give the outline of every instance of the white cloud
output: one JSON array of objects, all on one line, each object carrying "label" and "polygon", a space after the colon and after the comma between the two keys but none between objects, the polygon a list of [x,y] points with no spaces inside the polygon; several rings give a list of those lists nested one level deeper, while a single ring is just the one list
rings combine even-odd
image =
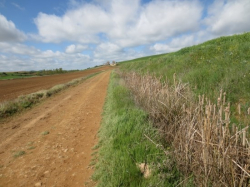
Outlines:
[{"label": "white cloud", "polygon": [[17,42],[24,41],[26,38],[25,34],[17,29],[12,21],[8,21],[4,16],[0,14],[0,42]]},{"label": "white cloud", "polygon": [[95,52],[108,53],[113,53],[120,52],[122,50],[121,47],[120,47],[117,45],[113,43],[107,42],[109,43],[102,43],[99,45],[97,47],[95,51]]},{"label": "white cloud", "polygon": [[95,51],[94,52],[94,59],[100,59],[104,60],[104,59],[109,61],[118,60],[119,56],[120,58],[121,56],[124,52],[121,47],[113,43],[108,42],[106,43],[102,43],[96,47]]},{"label": "white cloud", "polygon": [[219,1],[214,1],[214,2],[211,6],[208,11],[209,15],[205,20],[205,22],[208,26],[211,33],[217,35],[225,35],[239,33],[245,32],[250,30],[250,1],[248,0],[221,0]]},{"label": "white cloud", "polygon": [[[195,30],[199,27],[199,21],[201,18],[202,7],[198,1],[181,1],[183,0],[171,1],[155,0],[143,5],[140,0],[117,0],[105,1],[95,0],[91,3],[79,3],[79,1],[69,0],[70,8],[65,14],[61,16],[39,13],[34,21],[38,29],[38,35],[29,34],[30,39],[35,39],[40,41],[57,43],[69,41],[77,43],[66,47],[65,52],[54,51],[48,50],[44,51],[21,44],[10,45],[5,43],[0,43],[0,48],[2,52],[11,63],[15,62],[19,65],[28,69],[40,69],[52,67],[54,68],[59,67],[73,69],[73,65],[78,64],[78,69],[82,64],[85,69],[87,64],[91,66],[114,60],[117,61],[126,60],[151,54],[153,51],[157,52],[165,50],[169,51],[179,47],[174,44],[179,42],[173,40],[171,45],[167,48],[161,44],[157,44],[147,53],[129,48],[134,46],[141,45],[168,39],[179,34]],[[91,56],[81,54],[82,51],[88,48],[88,43],[96,43],[96,47],[92,48],[93,52]],[[19,55],[21,62],[16,61]],[[26,64],[30,62],[30,67]]]},{"label": "white cloud", "polygon": [[13,3],[11,4],[20,10],[23,10],[21,11],[25,10],[25,8],[20,6],[19,4],[11,2]]},{"label": "white cloud", "polygon": [[93,63],[88,55],[80,54],[70,54],[57,51],[48,50],[42,51],[33,47],[21,44],[13,43],[8,43],[0,42],[0,64],[5,64],[0,66],[0,71],[13,71],[30,70],[53,69],[57,68],[70,69],[84,69],[95,65]]},{"label": "white cloud", "polygon": [[38,16],[35,20],[35,22],[39,31],[39,34],[42,38],[44,42],[53,42],[70,41],[74,41],[84,43],[96,43],[98,40],[97,33],[101,32],[105,32],[109,29],[110,23],[109,17],[107,15],[104,10],[97,6],[91,4],[87,4],[77,9],[71,10],[61,17],[54,15],[48,15],[40,12]]},{"label": "white cloud", "polygon": [[148,55],[146,53],[141,51],[139,52],[133,49],[126,49],[126,50],[116,44],[108,42],[107,43],[103,43],[97,46],[96,50],[94,51],[93,62],[95,62],[99,64],[103,64],[108,61],[122,61],[137,58]]},{"label": "white cloud", "polygon": [[157,43],[151,46],[150,49],[151,50],[159,54],[160,53],[167,53],[176,51],[184,47],[190,46],[195,44],[199,42],[200,41],[195,40],[195,39],[194,35],[184,35],[184,36],[173,38],[171,42],[163,44],[161,43]]},{"label": "white cloud", "polygon": [[84,50],[88,48],[88,46],[84,45],[79,45],[81,44],[75,45],[74,44],[67,46],[67,47],[65,51],[67,53],[80,53]]},{"label": "white cloud", "polygon": [[40,52],[39,51],[39,50],[33,47],[30,47],[22,44],[16,43],[16,44],[4,42],[0,42],[0,52],[5,53],[13,54],[24,55],[33,55]]},{"label": "white cloud", "polygon": [[[14,23],[8,20],[0,13],[0,67],[5,69],[12,68],[28,70],[31,69],[52,69],[61,67],[65,69],[81,69],[104,63],[113,60],[117,61],[126,60],[158,53],[164,53],[176,51],[184,47],[190,46],[219,36],[238,33],[246,31],[250,31],[250,4],[249,0],[214,0],[212,4],[202,6],[202,0],[151,0],[146,3],[141,0],[94,0],[90,1],[78,0],[68,0],[68,10],[61,16],[50,14],[40,12],[34,20],[39,33],[29,33],[26,35],[17,29]],[[64,44],[69,42],[73,43],[61,51],[54,51],[48,49],[43,51],[17,42],[21,42],[25,40],[27,35],[30,40],[36,40],[36,42],[55,43]],[[87,56],[81,53],[87,49],[86,53],[92,50]],[[0,0],[0,6],[4,1]]]},{"label": "white cloud", "polygon": [[175,50],[173,49],[172,49],[168,46],[170,45],[165,44],[157,43],[150,47],[150,50],[155,51],[157,53],[165,53],[170,52]]},{"label": "white cloud", "polygon": [[123,47],[135,46],[154,42],[186,32],[196,30],[199,26],[199,20],[201,19],[202,7],[199,2],[195,0],[191,1],[183,1],[179,0],[175,1],[168,1],[156,0],[144,5],[142,5],[140,0],[113,0],[108,2],[106,1],[98,5],[99,0],[96,0],[92,3],[84,3],[79,6],[79,2],[72,0],[71,5],[77,4],[78,5],[66,12],[63,16],[49,15],[44,13],[40,13],[35,20],[40,36],[44,42],[52,42],[71,41],[83,43],[98,43],[104,40],[100,35],[102,32],[110,42],[115,43]]},{"label": "white cloud", "polygon": [[170,41],[170,45],[173,47],[176,47],[181,48],[193,45],[196,43],[194,36],[195,35],[184,35],[184,36],[173,38],[171,42]]},{"label": "white cloud", "polygon": [[130,36],[128,35],[127,35],[133,27],[137,24],[140,13],[140,1],[138,0],[126,0],[128,1],[122,0],[113,0],[111,4],[110,5],[109,16],[112,23],[112,27],[108,30],[107,35],[112,39],[118,39],[126,37]]},{"label": "white cloud", "polygon": [[163,53],[176,51],[184,47],[190,46],[215,38],[219,36],[240,33],[250,31],[250,2],[247,0],[216,0],[209,6],[207,11],[208,15],[202,22],[204,23],[206,27],[195,32],[181,36],[173,37],[171,41],[167,43],[157,43],[151,46],[150,50],[156,53]]},{"label": "white cloud", "polygon": [[133,46],[150,43],[162,40],[181,34],[188,32],[197,30],[199,27],[199,21],[201,18],[202,8],[199,2],[195,1],[163,1],[157,0],[149,3],[142,7],[140,15],[138,20],[135,25],[126,31],[124,31],[124,37],[120,39],[121,45],[124,46]]}]

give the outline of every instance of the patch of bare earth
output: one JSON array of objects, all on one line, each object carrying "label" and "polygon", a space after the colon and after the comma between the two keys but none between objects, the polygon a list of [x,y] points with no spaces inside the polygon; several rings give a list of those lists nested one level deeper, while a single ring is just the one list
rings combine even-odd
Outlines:
[{"label": "patch of bare earth", "polygon": [[91,158],[92,148],[97,142],[97,134],[101,118],[101,115],[109,79],[110,71],[107,71],[87,80],[78,86],[70,88],[48,99],[41,104],[22,114],[7,120],[0,125],[0,186],[9,187],[27,187],[31,186],[64,187],[70,187],[91,186],[95,185],[90,178],[94,169],[90,166]]},{"label": "patch of bare earth", "polygon": [[101,66],[101,67],[80,71],[69,73],[54,75],[38,77],[33,77],[21,79],[5,80],[0,80],[0,102],[1,102],[14,99],[21,95],[24,95],[42,90],[46,90],[56,85],[65,83],[71,81],[71,80],[83,77],[99,72],[109,70],[114,68],[110,66]]}]

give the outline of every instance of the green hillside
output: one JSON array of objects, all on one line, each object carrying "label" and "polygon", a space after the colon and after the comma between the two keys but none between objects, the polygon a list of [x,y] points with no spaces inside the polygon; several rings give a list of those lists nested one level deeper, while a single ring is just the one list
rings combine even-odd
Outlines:
[{"label": "green hillside", "polygon": [[[158,130],[164,140],[171,148],[169,153],[172,157],[177,167],[184,179],[183,186],[250,186],[249,159],[249,138],[250,130],[249,126],[250,118],[250,32],[244,34],[218,38],[195,46],[184,48],[176,52],[165,54],[145,57],[119,63],[120,71],[117,72],[131,92],[131,96],[137,105],[147,113],[149,119]],[[164,150],[168,149],[165,145]]]},{"label": "green hillside", "polygon": [[184,48],[176,52],[153,56],[146,57],[128,61],[121,62],[120,65],[121,70],[126,71],[136,71],[142,74],[148,73],[153,74],[164,79],[167,78],[171,83],[173,80],[173,74],[176,73],[176,77],[182,81],[182,82],[189,83],[193,91],[198,95],[206,94],[206,96],[214,100],[217,98],[221,89],[227,92],[228,101],[232,103],[241,103],[243,108],[248,108],[250,105],[249,101],[250,95],[250,32],[243,34],[217,38],[195,46]]}]

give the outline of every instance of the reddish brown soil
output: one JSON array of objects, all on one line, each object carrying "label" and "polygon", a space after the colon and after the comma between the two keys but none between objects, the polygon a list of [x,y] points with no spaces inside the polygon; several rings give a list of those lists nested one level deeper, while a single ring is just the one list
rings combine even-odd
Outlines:
[{"label": "reddish brown soil", "polygon": [[107,66],[102,66],[102,67],[76,72],[63,74],[48,76],[38,77],[34,77],[21,79],[5,80],[0,80],[0,102],[2,102],[6,100],[11,100],[17,98],[18,96],[36,92],[36,91],[45,90],[50,88],[56,85],[68,82],[72,80],[73,79],[84,77],[97,72],[102,72],[100,71],[106,70],[113,69],[113,67]]},{"label": "reddish brown soil", "polygon": [[[36,186],[59,187],[71,187],[94,186],[94,182],[90,178],[93,172],[93,168],[90,164],[93,152],[92,148],[97,142],[97,134],[101,118],[101,115],[109,79],[110,71],[106,71],[87,80],[75,87],[72,87],[46,100],[37,106],[23,113],[6,120],[0,124],[0,186],[9,187],[31,187]],[[24,155],[17,157],[13,156],[20,151],[25,151]],[[49,131],[49,134],[44,133]]]}]

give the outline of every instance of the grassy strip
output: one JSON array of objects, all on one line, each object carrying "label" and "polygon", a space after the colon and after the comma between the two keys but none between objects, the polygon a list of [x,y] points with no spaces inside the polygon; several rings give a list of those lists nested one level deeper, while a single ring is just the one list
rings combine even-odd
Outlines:
[{"label": "grassy strip", "polygon": [[[155,144],[160,144],[161,139],[157,130],[149,123],[147,114],[142,110],[136,107],[127,88],[123,86],[122,81],[117,74],[113,73],[111,79],[108,90],[108,94],[104,108],[103,119],[99,135],[98,154],[95,174],[93,176],[94,180],[98,181],[98,186],[134,186],[138,187],[143,186],[177,186],[179,179],[179,174],[175,168],[175,164],[171,160],[169,155],[166,156],[167,151],[162,150]],[[146,176],[148,169],[150,174],[147,178]],[[139,165],[143,166],[145,164],[140,170]]]},{"label": "grassy strip", "polygon": [[16,79],[23,78],[33,77],[42,76],[50,75],[63,74],[73,72],[80,71],[78,70],[72,70],[66,71],[68,70],[64,70],[61,68],[58,69],[50,70],[31,71],[27,71],[13,72],[0,72],[0,80]]},{"label": "grassy strip", "polygon": [[51,96],[71,86],[77,85],[85,80],[90,78],[100,73],[95,73],[88,76],[77,79],[75,79],[67,83],[63,84],[57,85],[53,87],[48,90],[44,90],[33,93],[26,95],[20,96],[16,99],[12,101],[8,101],[1,103],[0,104],[0,119],[8,117],[27,108],[29,108],[38,103],[42,100]]},{"label": "grassy strip", "polygon": [[17,75],[8,75],[3,77],[1,76],[0,75],[0,80],[7,80],[14,79],[27,78],[32,76],[33,75],[28,75],[24,77],[25,76]]}]

